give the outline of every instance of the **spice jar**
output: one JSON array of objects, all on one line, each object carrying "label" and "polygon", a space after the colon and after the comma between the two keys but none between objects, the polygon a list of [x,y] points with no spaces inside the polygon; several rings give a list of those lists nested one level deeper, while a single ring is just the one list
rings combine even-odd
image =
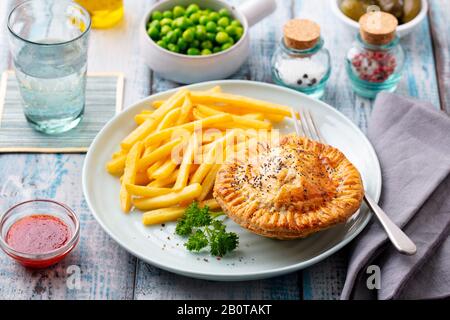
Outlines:
[{"label": "spice jar", "polygon": [[315,22],[305,19],[293,19],[286,23],[283,30],[284,36],[272,59],[272,76],[275,83],[297,90],[316,98],[322,97],[327,82],[331,73],[331,64],[329,51],[324,47],[324,43],[320,33],[320,26]]},{"label": "spice jar", "polygon": [[359,21],[360,25],[360,31],[355,42],[346,57],[346,66],[347,70],[353,90],[359,95],[366,98],[373,98],[381,91],[395,91],[398,83],[400,81],[404,64],[404,52],[399,43],[399,39],[395,32],[399,21],[393,15],[379,11],[377,12],[371,12],[363,15]]}]

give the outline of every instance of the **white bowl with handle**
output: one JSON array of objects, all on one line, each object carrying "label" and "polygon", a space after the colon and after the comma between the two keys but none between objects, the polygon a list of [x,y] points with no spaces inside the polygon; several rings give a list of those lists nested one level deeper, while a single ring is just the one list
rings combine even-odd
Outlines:
[{"label": "white bowl with handle", "polygon": [[[412,20],[407,23],[399,25],[397,28],[397,33],[400,37],[404,37],[414,31],[425,18],[426,18],[428,10],[428,4],[427,0],[421,0],[421,9],[418,15]],[[357,33],[359,30],[359,22],[355,21],[348,17],[341,11],[340,6],[343,0],[329,0],[331,5],[333,14],[351,31]]]},{"label": "white bowl with handle", "polygon": [[[164,78],[180,83],[188,84],[212,80],[224,79],[230,76],[236,72],[246,60],[250,52],[250,39],[249,28],[273,12],[276,8],[276,4],[275,0],[248,0],[239,7],[236,7],[222,0],[166,0],[154,5],[144,17],[140,25],[139,36],[144,60],[149,67]],[[206,56],[191,56],[172,52],[157,45],[148,35],[146,29],[147,24],[153,11],[157,10],[161,11],[170,10],[177,5],[187,6],[192,3],[196,3],[202,8],[210,8],[217,11],[222,8],[226,8],[234,18],[239,20],[244,28],[244,32],[240,40],[227,50]]]}]

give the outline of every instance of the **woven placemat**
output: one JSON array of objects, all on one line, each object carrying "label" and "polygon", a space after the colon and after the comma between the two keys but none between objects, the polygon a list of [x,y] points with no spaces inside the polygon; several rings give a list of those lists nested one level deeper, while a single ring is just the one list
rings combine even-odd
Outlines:
[{"label": "woven placemat", "polygon": [[26,152],[41,153],[83,153],[87,151],[92,141],[106,122],[122,109],[124,77],[122,73],[88,73],[86,89],[86,103],[84,116],[80,124],[75,128],[65,133],[54,135],[46,135],[31,128],[28,124],[23,113],[22,104],[17,81],[14,72],[9,70],[3,73],[0,84],[0,153]]}]

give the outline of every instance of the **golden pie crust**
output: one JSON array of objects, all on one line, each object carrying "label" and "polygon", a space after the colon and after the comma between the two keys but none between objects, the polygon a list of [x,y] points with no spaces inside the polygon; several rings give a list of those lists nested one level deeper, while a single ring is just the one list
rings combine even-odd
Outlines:
[{"label": "golden pie crust", "polygon": [[243,160],[237,159],[223,165],[217,175],[214,188],[214,197],[228,216],[242,227],[262,236],[284,240],[302,238],[348,220],[360,207],[364,192],[363,186],[359,172],[347,158],[336,148],[305,138],[294,135],[288,135],[281,138],[277,147],[264,142],[258,144],[257,152]]}]

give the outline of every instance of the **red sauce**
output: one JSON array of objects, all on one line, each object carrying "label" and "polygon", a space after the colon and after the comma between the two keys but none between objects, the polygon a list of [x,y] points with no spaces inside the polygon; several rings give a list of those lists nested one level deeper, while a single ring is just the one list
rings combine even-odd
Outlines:
[{"label": "red sauce", "polygon": [[6,239],[7,244],[14,249],[22,253],[35,254],[44,254],[62,247],[71,239],[71,232],[68,226],[59,218],[49,215],[33,215],[20,219],[13,224],[7,232]]}]

